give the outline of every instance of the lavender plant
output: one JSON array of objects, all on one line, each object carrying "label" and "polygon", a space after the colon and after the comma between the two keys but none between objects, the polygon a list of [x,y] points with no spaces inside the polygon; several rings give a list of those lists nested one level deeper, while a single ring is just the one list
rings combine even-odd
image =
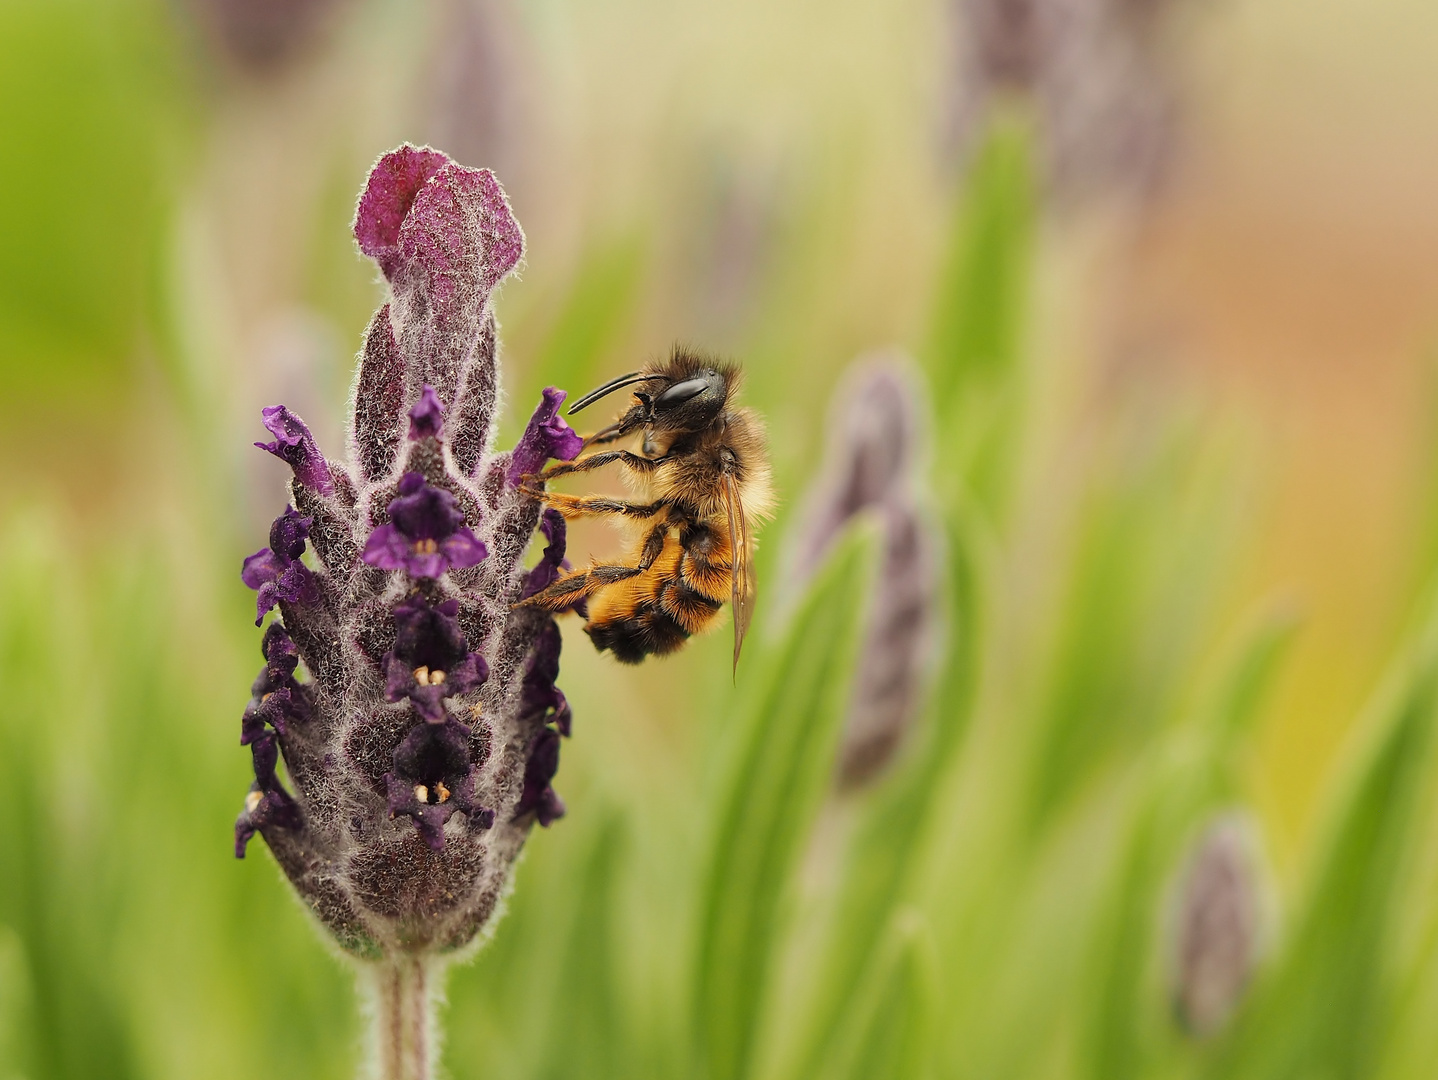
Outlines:
[{"label": "lavender plant", "polygon": [[898,751],[919,706],[925,674],[936,651],[935,630],[939,567],[933,527],[920,511],[916,461],[921,440],[919,377],[906,357],[885,356],[856,361],[833,398],[825,458],[830,467],[812,486],[799,518],[786,541],[787,581],[801,583],[851,518],[869,511],[880,519],[883,535],[882,587],[875,589],[838,766],[841,783],[858,787],[879,775]]},{"label": "lavender plant", "polygon": [[[459,167],[441,152],[405,145],[379,159],[361,195],[353,229],[361,250],[378,264],[391,290],[366,332],[355,385],[347,459],[326,460],[303,421],[281,405],[263,411],[272,440],[255,444],[289,464],[291,501],[271,528],[269,546],[244,560],[242,578],[257,593],[256,626],[278,607],[262,638],[264,661],[242,720],[241,742],[252,749],[255,779],[234,829],[237,858],[259,832],[303,902],[341,947],[362,962],[374,989],[379,1074],[409,1080],[430,1075],[433,986],[444,959],[469,945],[494,920],[525,839],[535,822],[547,826],[565,812],[551,785],[571,716],[556,684],[561,636],[551,614],[513,606],[552,581],[565,561],[565,521],[518,486],[550,458],[574,458],[582,441],[557,415],[565,393],[548,388],[513,451],[492,450],[499,381],[493,292],[520,260],[524,237],[492,172]],[[537,527],[546,539],[543,555],[531,570],[521,563]]]}]

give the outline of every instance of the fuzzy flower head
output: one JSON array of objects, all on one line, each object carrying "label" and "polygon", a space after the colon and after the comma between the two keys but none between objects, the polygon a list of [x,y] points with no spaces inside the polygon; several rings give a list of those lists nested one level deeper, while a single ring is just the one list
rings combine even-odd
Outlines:
[{"label": "fuzzy flower head", "polygon": [[[514,478],[578,453],[581,441],[557,414],[564,392],[547,389],[515,451],[491,449],[499,382],[492,294],[521,258],[524,238],[493,173],[461,167],[439,152],[405,145],[378,161],[360,198],[353,232],[388,281],[389,297],[366,332],[353,401],[347,456],[327,460],[303,420],[281,405],[264,410],[263,424],[273,438],[256,444],[289,465],[291,501],[271,529],[270,545],[243,561],[242,580],[257,592],[257,622],[278,607],[261,643],[265,661],[241,720],[241,741],[253,755],[255,779],[234,829],[238,857],[259,834],[303,899],[342,945],[360,956],[437,953],[462,947],[491,919],[529,829],[560,817],[564,807],[551,785],[572,717],[558,687],[560,636],[551,616],[513,605],[564,566],[564,530]],[[543,557],[526,570],[523,556],[542,523]]]},{"label": "fuzzy flower head", "polygon": [[921,404],[918,377],[905,357],[891,354],[871,357],[854,364],[835,393],[828,426],[827,469],[807,495],[786,547],[786,580],[796,592],[849,521],[865,512],[879,518],[883,540],[881,587],[875,588],[840,755],[839,780],[845,786],[860,786],[878,776],[898,752],[917,712],[936,639],[937,546],[933,528],[923,515],[916,482],[922,441]]},{"label": "fuzzy flower head", "polygon": [[1227,813],[1209,824],[1195,844],[1184,872],[1174,922],[1172,988],[1175,1013],[1188,1032],[1196,1038],[1210,1038],[1222,1030],[1239,1007],[1259,959],[1262,941],[1262,898],[1252,830],[1245,818]]}]

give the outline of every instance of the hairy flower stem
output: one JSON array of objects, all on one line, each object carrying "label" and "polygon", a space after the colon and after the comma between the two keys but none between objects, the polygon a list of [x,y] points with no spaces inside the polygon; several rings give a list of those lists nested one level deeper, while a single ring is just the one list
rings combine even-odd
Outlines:
[{"label": "hairy flower stem", "polygon": [[433,989],[439,973],[431,960],[411,955],[391,956],[370,966],[374,997],[372,1044],[375,1052],[374,1077],[378,1080],[431,1080],[434,1054],[435,1028],[433,1013],[436,997]]}]

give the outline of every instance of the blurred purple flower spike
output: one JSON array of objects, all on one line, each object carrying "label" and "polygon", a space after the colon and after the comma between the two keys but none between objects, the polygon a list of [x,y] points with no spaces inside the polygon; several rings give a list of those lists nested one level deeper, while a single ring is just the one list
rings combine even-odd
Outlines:
[{"label": "blurred purple flower spike", "polygon": [[[569,732],[569,707],[557,685],[560,637],[552,616],[513,606],[542,577],[556,573],[564,554],[563,523],[544,517],[545,557],[530,571],[523,558],[541,523],[541,503],[507,478],[577,454],[582,442],[556,415],[565,393],[548,389],[514,452],[491,450],[499,383],[492,292],[521,259],[524,238],[492,173],[460,167],[438,151],[404,146],[378,161],[360,197],[353,231],[362,250],[379,264],[392,293],[365,333],[345,461],[325,459],[304,423],[281,405],[264,411],[273,442],[259,444],[291,465],[291,507],[274,523],[270,546],[245,560],[242,577],[260,593],[258,614],[280,607],[264,638],[265,662],[241,721],[241,740],[252,749],[256,780],[234,829],[237,855],[258,832],[306,904],[344,948],[364,958],[413,964],[463,947],[491,921],[532,824],[550,824],[563,810],[550,783],[558,767],[560,731]],[[315,553],[312,567],[299,561],[307,547]]]}]

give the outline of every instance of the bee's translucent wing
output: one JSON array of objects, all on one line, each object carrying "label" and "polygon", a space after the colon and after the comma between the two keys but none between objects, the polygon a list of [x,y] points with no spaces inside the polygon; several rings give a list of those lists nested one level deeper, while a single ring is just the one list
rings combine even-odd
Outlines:
[{"label": "bee's translucent wing", "polygon": [[725,474],[725,494],[731,543],[732,576],[731,585],[731,603],[734,621],[734,666],[736,671],[742,645],[750,623],[756,588],[752,560],[752,545],[743,506],[734,475]]}]

